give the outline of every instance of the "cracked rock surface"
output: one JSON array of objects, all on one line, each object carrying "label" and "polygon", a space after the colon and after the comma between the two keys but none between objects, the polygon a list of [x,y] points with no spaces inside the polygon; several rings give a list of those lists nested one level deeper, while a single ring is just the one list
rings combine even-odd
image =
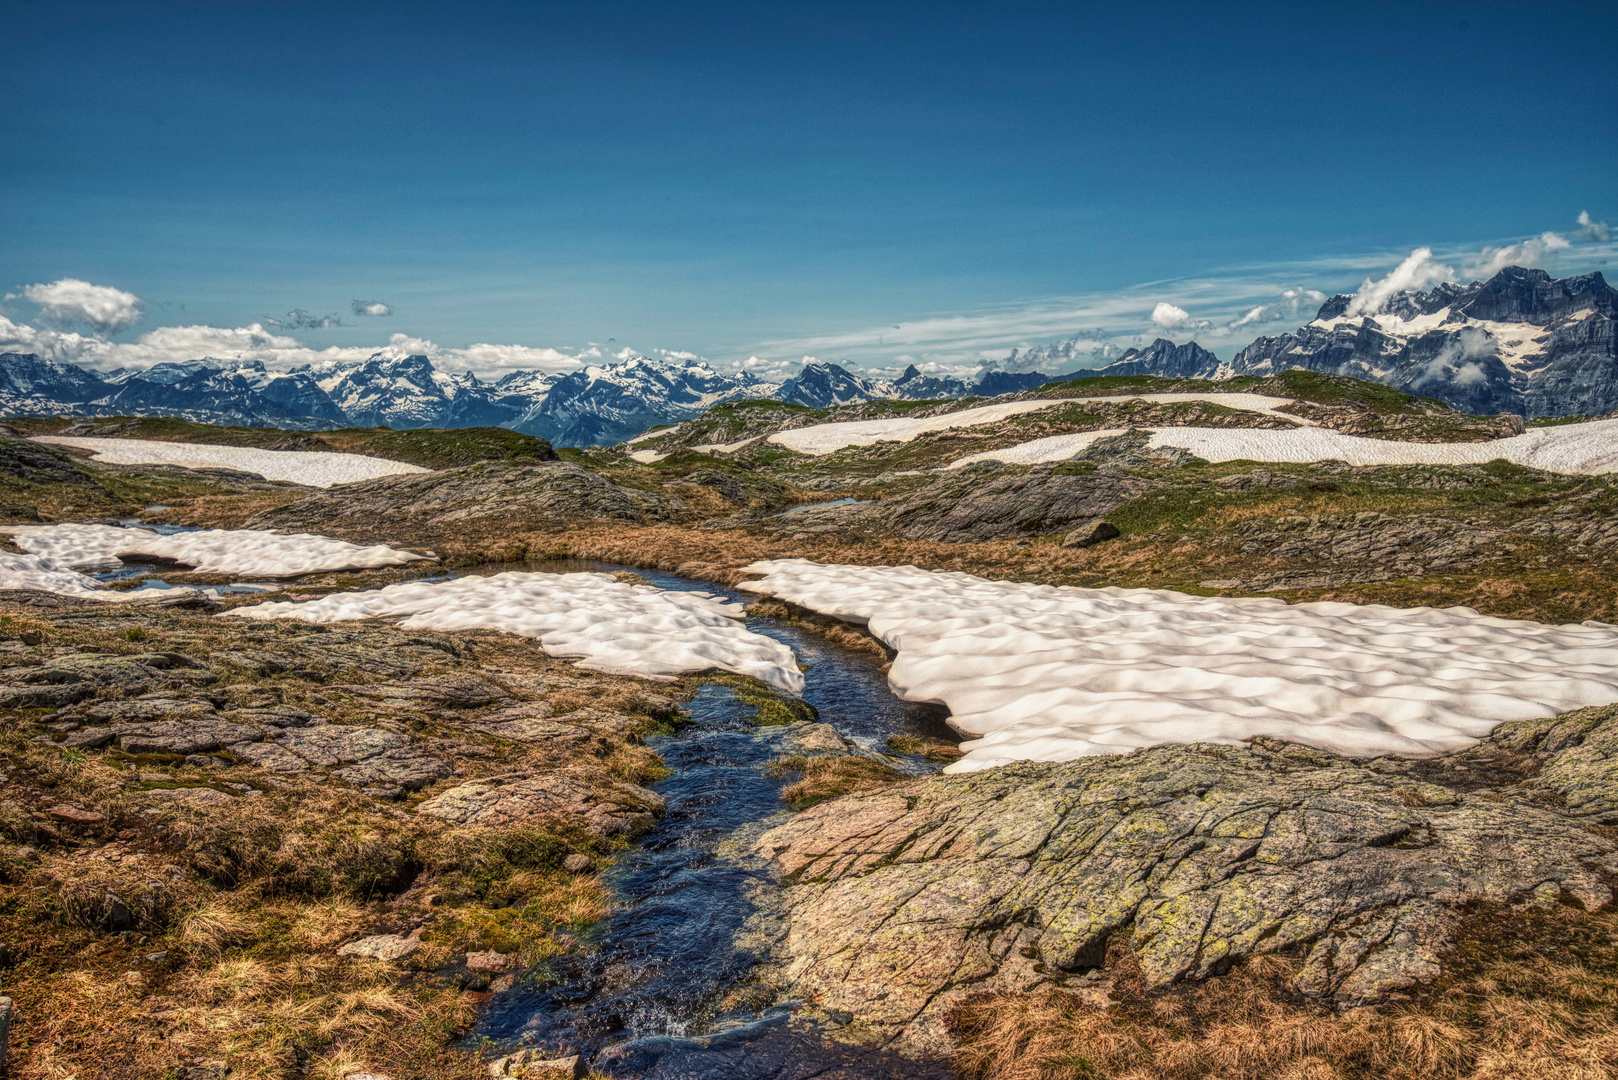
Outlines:
[{"label": "cracked rock surface", "polygon": [[[382,625],[337,628],[243,626],[178,609],[132,611],[33,592],[6,596],[12,610],[52,620],[57,628],[124,634],[130,626],[163,640],[165,648],[116,652],[80,646],[0,644],[0,702],[10,709],[54,709],[37,741],[72,751],[104,751],[143,761],[206,760],[213,771],[259,770],[272,777],[326,780],[392,800],[485,770],[479,759],[496,758],[508,773],[520,761],[529,766],[522,781],[461,785],[424,804],[421,812],[462,823],[527,821],[546,816],[571,817],[604,836],[643,832],[664,808],[650,791],[556,768],[583,756],[593,762],[640,738],[647,720],[598,705],[555,711],[553,694],[588,695],[603,682],[543,656],[528,642],[506,646],[525,662],[517,670],[472,659],[467,638],[406,632]],[[652,716],[671,716],[678,707],[663,695],[647,693],[634,706]],[[230,801],[231,795],[203,787],[182,789],[200,798]]]},{"label": "cracked rock surface", "polygon": [[345,485],[336,491],[320,491],[252,519],[248,527],[290,529],[331,534],[333,529],[374,527],[385,522],[391,529],[462,527],[479,522],[496,522],[509,529],[543,527],[574,519],[612,520],[639,523],[668,520],[684,507],[669,496],[624,487],[573,464],[559,461],[530,463],[488,462],[434,473],[394,476]]},{"label": "cracked rock surface", "polygon": [[[784,993],[854,1015],[878,1038],[922,1049],[942,1047],[941,1010],[967,993],[1069,984],[1102,963],[1110,937],[1127,934],[1148,988],[1218,974],[1249,954],[1284,951],[1304,958],[1296,989],[1352,1008],[1438,975],[1457,908],[1467,902],[1609,904],[1618,867],[1618,844],[1586,825],[1618,818],[1618,708],[1504,727],[1496,737],[1445,762],[1362,762],[1303,747],[1261,740],[1244,749],[1191,744],[1063,763],[1024,763],[958,776],[934,777],[820,803],[762,834],[753,846],[779,877],[775,972]],[[1467,781],[1446,787],[1445,773]]]}]

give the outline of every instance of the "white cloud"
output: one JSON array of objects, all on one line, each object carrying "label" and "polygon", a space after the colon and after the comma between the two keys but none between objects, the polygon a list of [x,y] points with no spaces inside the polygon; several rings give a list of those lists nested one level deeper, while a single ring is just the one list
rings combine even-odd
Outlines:
[{"label": "white cloud", "polygon": [[1497,247],[1485,247],[1466,271],[1473,277],[1485,280],[1508,266],[1534,267],[1544,260],[1545,256],[1551,252],[1569,248],[1571,244],[1568,239],[1552,231],[1547,231],[1539,236],[1514,244]]},{"label": "white cloud", "polygon": [[1167,302],[1157,302],[1151,314],[1151,322],[1165,329],[1178,329],[1184,327],[1191,322],[1191,317],[1187,311]]},{"label": "white cloud", "polygon": [[455,366],[475,372],[498,372],[516,370],[538,369],[550,372],[567,372],[579,369],[584,365],[579,358],[551,347],[534,347],[511,344],[476,343],[461,349],[441,349],[435,345],[436,356],[445,360],[447,366]]},{"label": "white cloud", "polygon": [[139,298],[133,293],[72,278],[64,278],[48,284],[30,284],[22,289],[21,296],[39,306],[42,318],[63,323],[83,323],[93,327],[100,334],[109,335],[133,325],[142,317]]},{"label": "white cloud", "polygon": [[1186,310],[1168,302],[1159,301],[1152,310],[1150,318],[1152,323],[1167,331],[1199,330],[1211,328],[1213,324],[1209,320],[1193,318]]},{"label": "white cloud", "polygon": [[1237,330],[1248,326],[1283,321],[1298,321],[1306,312],[1311,315],[1327,297],[1323,292],[1299,286],[1283,290],[1279,301],[1253,307],[1236,319],[1226,325],[1226,330]]},{"label": "white cloud", "polygon": [[1416,249],[1386,276],[1375,281],[1367,277],[1348,306],[1348,315],[1374,315],[1397,293],[1409,290],[1422,290],[1455,277],[1452,268],[1434,261],[1432,249],[1425,247]]},{"label": "white cloud", "polygon": [[1581,211],[1577,218],[1577,223],[1581,228],[1583,235],[1594,241],[1603,243],[1611,241],[1612,236],[1611,227],[1604,221],[1594,221],[1588,211]]},{"label": "white cloud", "polygon": [[364,300],[356,299],[351,302],[351,310],[354,315],[366,317],[380,317],[391,316],[393,312],[391,306],[384,302],[375,300]]},{"label": "white cloud", "polygon": [[1409,385],[1412,390],[1420,389],[1434,382],[1448,382],[1458,386],[1474,385],[1486,381],[1487,374],[1483,366],[1476,362],[1496,355],[1493,339],[1483,330],[1473,327],[1466,327],[1447,341],[1435,358],[1424,365]]}]

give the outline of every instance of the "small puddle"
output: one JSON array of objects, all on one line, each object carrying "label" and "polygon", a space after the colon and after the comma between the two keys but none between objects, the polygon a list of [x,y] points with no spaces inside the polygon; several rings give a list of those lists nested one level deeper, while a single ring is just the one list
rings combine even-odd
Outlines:
[{"label": "small puddle", "polygon": [[[765,765],[784,753],[781,728],[756,728],[747,721],[752,711],[723,686],[708,685],[687,703],[691,721],[676,734],[647,740],[674,774],[653,787],[668,803],[667,815],[606,876],[616,907],[598,930],[594,949],[551,961],[488,1003],[474,1037],[491,1039],[504,1046],[532,1046],[592,1055],[613,1044],[643,1039],[664,1047],[681,1062],[648,1071],[625,1056],[614,1075],[708,1077],[742,1080],[778,1076],[779,1059],[819,1055],[848,1078],[900,1076],[891,1059],[856,1049],[831,1047],[777,1025],[774,1051],[760,1050],[757,1037],[748,1036],[754,1067],[685,1039],[714,1032],[747,1031],[785,1018],[782,1010],[753,1011],[726,1005],[727,994],[743,983],[758,958],[734,945],[736,934],[755,911],[747,892],[761,871],[726,859],[717,850],[735,831],[781,812],[782,781],[765,776]],[[884,751],[887,738],[900,733],[953,740],[941,707],[899,701],[890,691],[877,656],[846,649],[772,618],[748,617],[749,629],[788,644],[807,667],[805,699],[843,736],[867,749]],[[746,603],[758,597],[657,571],[577,560],[558,560],[508,568],[553,572],[630,570],[661,589],[704,592]],[[937,765],[896,754],[894,767],[919,775],[937,770]],[[948,1075],[930,1070],[912,1075]]]}]

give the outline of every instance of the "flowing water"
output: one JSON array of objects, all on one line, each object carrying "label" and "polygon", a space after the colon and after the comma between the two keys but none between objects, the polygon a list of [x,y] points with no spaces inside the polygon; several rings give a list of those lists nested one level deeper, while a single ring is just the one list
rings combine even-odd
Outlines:
[{"label": "flowing water", "polygon": [[[747,888],[762,871],[720,856],[720,844],[735,831],[781,812],[781,781],[764,774],[769,760],[782,755],[782,728],[757,728],[748,722],[752,711],[724,687],[707,685],[687,705],[691,721],[675,734],[647,740],[674,774],[653,787],[669,804],[665,817],[607,876],[617,904],[598,932],[595,947],[551,963],[490,1001],[476,1035],[508,1046],[530,1045],[591,1055],[617,1042],[652,1048],[647,1053],[618,1055],[618,1075],[745,1078],[783,1076],[784,1063],[823,1053],[848,1076],[938,1075],[934,1072],[896,1072],[894,1063],[867,1053],[830,1049],[780,1026],[781,1009],[758,1014],[725,1005],[726,994],[745,980],[756,959],[732,941],[754,910]],[[788,644],[807,667],[805,699],[845,737],[868,749],[881,750],[890,736],[901,733],[951,739],[942,708],[899,701],[889,690],[877,656],[836,647],[820,637],[771,618],[748,617],[748,628]],[[702,591],[746,603],[757,597],[666,573],[637,569],[633,571],[663,589]],[[693,1036],[772,1029],[776,1035],[749,1036],[748,1064]],[[527,564],[524,569],[554,571],[632,569],[572,560]],[[895,766],[919,774],[937,768],[917,759],[899,757]]]}]

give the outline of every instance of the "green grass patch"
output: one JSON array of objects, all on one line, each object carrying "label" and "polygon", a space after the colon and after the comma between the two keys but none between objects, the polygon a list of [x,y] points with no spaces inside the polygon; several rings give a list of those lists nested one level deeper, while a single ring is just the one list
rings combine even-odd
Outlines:
[{"label": "green grass patch", "polygon": [[748,721],[758,727],[783,726],[800,722],[814,722],[819,717],[813,706],[802,700],[780,692],[757,679],[728,672],[717,672],[704,677],[703,681],[729,687],[736,698],[755,710]]}]

